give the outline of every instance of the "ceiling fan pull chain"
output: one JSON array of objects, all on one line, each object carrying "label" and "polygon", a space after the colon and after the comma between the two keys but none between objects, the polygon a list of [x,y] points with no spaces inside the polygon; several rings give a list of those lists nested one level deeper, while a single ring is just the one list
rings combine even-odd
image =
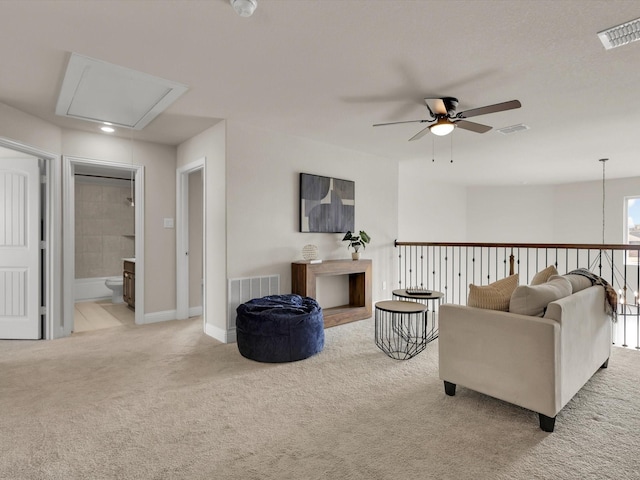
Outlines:
[{"label": "ceiling fan pull chain", "polygon": [[436,162],[435,161],[435,137],[432,136],[432,163]]},{"label": "ceiling fan pull chain", "polygon": [[451,149],[450,147],[451,156],[450,163],[453,163],[453,135],[450,136],[451,140]]}]

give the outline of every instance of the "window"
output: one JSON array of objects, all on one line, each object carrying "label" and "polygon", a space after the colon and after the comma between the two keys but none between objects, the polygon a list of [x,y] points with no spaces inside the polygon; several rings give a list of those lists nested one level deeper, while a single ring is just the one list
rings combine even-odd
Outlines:
[{"label": "window", "polygon": [[[625,197],[625,217],[626,221],[625,232],[625,243],[633,245],[640,245],[640,197]],[[638,265],[638,251],[628,251],[627,263]]]}]

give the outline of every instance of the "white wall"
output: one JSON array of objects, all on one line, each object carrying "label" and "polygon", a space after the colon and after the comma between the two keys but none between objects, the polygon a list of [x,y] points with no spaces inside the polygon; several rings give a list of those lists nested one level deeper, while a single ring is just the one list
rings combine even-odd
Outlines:
[{"label": "white wall", "polygon": [[45,121],[4,104],[0,103],[0,136],[12,140],[16,141],[49,153],[58,154],[62,151],[61,142],[61,129]]},{"label": "white wall", "polygon": [[[556,185],[488,186],[467,187],[451,184],[433,184],[429,180],[430,161],[416,162],[401,162],[399,181],[399,241],[442,241],[540,243],[601,243],[603,222],[603,181],[580,182]],[[640,176],[621,179],[610,179],[605,181],[605,243],[624,243],[624,197],[640,195]]]},{"label": "white wall", "polygon": [[[602,181],[592,181],[556,185],[511,187],[468,187],[467,192],[468,241],[489,242],[569,243],[601,243],[603,239],[603,190]],[[640,195],[640,177],[605,180],[605,229],[604,242],[620,244],[624,242],[624,197]]]},{"label": "white wall", "polygon": [[554,192],[556,187],[548,186],[513,186],[509,187],[467,187],[467,237],[470,242],[503,242],[526,243],[540,243],[553,241],[554,233]]},{"label": "white wall", "polygon": [[467,237],[467,192],[464,186],[447,183],[437,183],[432,181],[429,174],[433,167],[431,161],[400,162],[399,169],[399,186],[398,203],[399,235],[398,240],[403,241],[448,242],[465,241]]},{"label": "white wall", "polygon": [[242,123],[227,121],[227,214],[228,278],[274,274],[281,274],[281,293],[290,292],[291,278],[291,261],[302,260],[301,251],[305,244],[317,244],[322,259],[342,259],[351,257],[339,234],[299,233],[299,173],[308,173],[345,179],[355,181],[355,230],[365,230],[372,238],[372,242],[364,251],[362,257],[373,260],[373,301],[391,297],[391,291],[382,292],[382,282],[386,280],[389,290],[395,283],[397,261],[393,243],[398,233],[397,218],[398,210],[397,195],[398,171],[397,162],[301,138],[256,128]]},{"label": "white wall", "polygon": [[[575,242],[602,243],[603,203],[603,190],[601,181],[568,184],[560,186],[555,190],[555,203],[557,207],[555,218],[555,242]],[[604,237],[605,243],[623,243],[625,237],[624,226],[624,196],[640,196],[640,177],[606,180],[605,185],[605,233]]]}]

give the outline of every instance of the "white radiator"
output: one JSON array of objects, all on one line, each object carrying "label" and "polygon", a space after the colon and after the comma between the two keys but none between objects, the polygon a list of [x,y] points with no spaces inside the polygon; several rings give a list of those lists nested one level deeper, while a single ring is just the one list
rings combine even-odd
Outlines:
[{"label": "white radiator", "polygon": [[236,326],[236,310],[238,306],[252,299],[270,295],[275,295],[280,293],[280,275],[272,275],[266,276],[228,279],[228,313],[227,330],[235,330]]}]

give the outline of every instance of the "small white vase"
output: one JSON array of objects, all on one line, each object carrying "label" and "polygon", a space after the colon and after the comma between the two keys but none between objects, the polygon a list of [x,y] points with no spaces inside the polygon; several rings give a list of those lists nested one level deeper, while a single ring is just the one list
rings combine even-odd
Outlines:
[{"label": "small white vase", "polygon": [[360,252],[352,252],[352,260],[359,260],[360,256]]}]

